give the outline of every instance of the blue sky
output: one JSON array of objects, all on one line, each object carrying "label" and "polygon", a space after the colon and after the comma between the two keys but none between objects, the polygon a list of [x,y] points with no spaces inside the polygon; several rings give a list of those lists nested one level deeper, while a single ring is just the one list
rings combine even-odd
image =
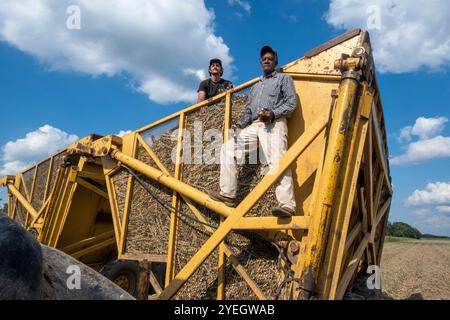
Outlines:
[{"label": "blue sky", "polygon": [[[52,1],[6,0],[0,7],[0,137],[0,169],[5,173],[8,165],[19,159],[21,164],[33,161],[73,140],[73,136],[82,137],[91,133],[107,134],[136,129],[188,105],[199,81],[195,77],[206,73],[208,56],[219,55],[225,62],[225,75],[237,85],[259,75],[258,51],[262,45],[269,44],[278,50],[281,65],[301,57],[305,52],[353,27],[367,28],[367,20],[374,11],[368,10],[370,4],[379,9],[380,26],[370,31],[377,54],[375,61],[379,71],[378,75],[389,138],[390,158],[407,154],[390,166],[395,192],[389,220],[407,222],[427,233],[450,235],[450,154],[448,140],[450,136],[450,78],[448,74],[450,51],[450,27],[445,22],[450,6],[446,1],[436,1],[422,12],[408,2],[397,0],[355,1],[351,8],[346,1],[311,1],[293,0],[275,1],[210,1],[193,0],[177,7],[171,0],[151,9],[168,19],[154,18],[148,26],[136,28],[132,23],[137,23],[131,14],[144,0],[129,1],[137,6],[128,5],[128,16],[120,13],[120,0],[118,7],[106,8],[108,1],[98,0],[96,5],[87,5],[85,1],[69,1],[81,6],[81,26],[67,42],[60,42],[58,33],[48,35],[59,26],[47,14],[28,19],[27,12],[42,12],[34,7],[38,2],[65,23],[68,1]],[[51,136],[53,142],[37,150],[31,150],[28,142],[43,136]],[[85,48],[93,48],[97,55],[86,57]],[[111,26],[98,27],[103,18]],[[14,2],[23,4],[13,10],[9,6]],[[154,83],[166,83],[163,89],[155,87]],[[7,21],[14,21],[16,28],[9,28]],[[193,35],[189,28],[199,30]],[[404,137],[399,141],[402,128]],[[5,199],[4,189],[0,197]]]}]

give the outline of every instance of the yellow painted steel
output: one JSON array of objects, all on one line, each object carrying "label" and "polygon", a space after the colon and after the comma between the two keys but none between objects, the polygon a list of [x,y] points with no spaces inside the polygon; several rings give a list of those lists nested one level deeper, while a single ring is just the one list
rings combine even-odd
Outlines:
[{"label": "yellow painted steel", "polygon": [[38,214],[33,220],[30,226],[30,228],[33,228],[35,224],[39,223],[37,222],[43,220],[42,218],[45,213],[50,202],[51,198],[48,198],[45,202],[40,210],[39,210]]},{"label": "yellow painted steel", "polygon": [[13,198],[11,194],[12,193],[8,193],[8,217],[12,218],[13,217],[12,213],[13,205]]},{"label": "yellow painted steel", "polygon": [[347,265],[340,282],[336,294],[337,299],[342,299],[348,284],[351,280],[358,265],[359,260],[363,254],[365,249],[369,242],[370,238],[370,234],[366,234],[359,244],[356,251],[349,264]]},{"label": "yellow painted steel", "polygon": [[60,168],[57,173],[54,189],[54,193],[50,196],[50,200],[42,228],[42,232],[39,235],[38,240],[44,244],[49,245],[49,238],[58,212],[57,211],[58,202],[60,198],[60,194],[62,191],[63,181],[67,173],[67,168]]},{"label": "yellow painted steel", "polygon": [[20,175],[19,173],[19,178],[21,182],[21,186],[22,186],[24,191],[24,195],[28,202],[30,198],[30,193],[28,192],[28,188],[25,182],[25,179],[22,173]]},{"label": "yellow painted steel", "polygon": [[33,217],[33,218],[37,218],[38,216],[38,212],[33,208],[29,202],[20,192],[14,185],[10,184],[8,184],[8,189],[18,200],[22,205]]},{"label": "yellow painted steel", "polygon": [[110,175],[106,175],[106,177],[105,182],[108,190],[109,198],[108,198],[110,205],[112,216],[114,229],[116,237],[117,247],[120,248],[120,236],[122,232],[122,230],[118,211],[119,211],[117,203],[117,199],[114,186],[113,186],[111,177]]},{"label": "yellow painted steel", "polygon": [[[35,188],[36,176],[38,172],[38,166],[35,166],[33,170],[34,170],[33,178],[32,181],[31,186],[31,190],[29,196],[29,203],[31,204],[33,201],[33,197]],[[29,221],[31,213],[28,210],[26,218],[25,225],[28,229],[31,224],[31,220],[29,224]],[[32,216],[33,220],[37,217]]]},{"label": "yellow painted steel", "polygon": [[92,191],[106,199],[108,199],[108,193],[102,190],[96,186],[88,182],[82,178],[78,177],[77,176],[76,182],[77,184],[82,186]]},{"label": "yellow painted steel", "polygon": [[95,252],[106,247],[108,247],[114,244],[115,244],[116,240],[114,237],[109,239],[108,239],[96,244],[94,244],[89,247],[73,253],[71,255],[75,258],[79,258],[81,257]]},{"label": "yellow painted steel", "polygon": [[[226,260],[225,245],[223,241],[222,241],[219,246],[218,259],[218,279],[217,296],[217,300],[224,300],[225,296],[225,283],[226,285],[225,274]],[[221,223],[223,222],[223,218],[221,216]]]},{"label": "yellow painted steel", "polygon": [[123,215],[123,220],[121,224],[122,226],[121,234],[118,243],[119,243],[118,248],[119,253],[118,251],[119,258],[125,249],[125,240],[128,229],[129,213],[131,209],[131,205],[132,201],[134,185],[134,178],[130,176],[128,179],[127,186],[127,190],[126,194],[125,205]]},{"label": "yellow painted steel", "polygon": [[[104,170],[94,162],[80,157],[77,165],[71,169],[64,167],[55,167],[55,158],[56,154],[29,169],[34,171],[33,175],[28,174],[27,183],[32,188],[27,188],[24,183],[23,174],[18,174],[17,178],[9,176],[2,179],[0,183],[8,187],[11,196],[8,202],[12,203],[12,195],[23,207],[29,217],[25,222],[24,226],[37,232],[37,238],[41,242],[63,250],[68,250],[77,242],[82,245],[79,252],[66,252],[93,265],[105,262],[105,257],[111,246],[110,240],[104,239],[103,243],[93,242],[88,240],[97,238],[97,234],[112,232],[112,221],[109,230],[103,222],[96,222],[91,218],[95,218],[94,211],[103,210],[99,205],[102,201],[97,203],[95,199],[108,199],[107,193],[100,189],[99,179],[105,179],[104,175],[99,175],[98,172]],[[22,195],[18,188],[21,184],[24,193]],[[13,213],[10,205],[10,216],[14,218]],[[40,202],[34,201],[36,197],[40,197]],[[47,161],[46,168],[41,166]],[[79,185],[78,189],[74,189],[74,185]],[[37,193],[38,186],[42,190]],[[88,201],[79,201],[83,198]],[[115,242],[115,236],[111,239]],[[33,206],[39,204],[38,208]],[[101,236],[98,240],[102,240]]]},{"label": "yellow painted steel", "polygon": [[50,161],[48,173],[46,179],[44,193],[44,199],[45,199],[49,198],[48,193],[49,195],[50,181],[54,164],[54,156],[50,157]]},{"label": "yellow painted steel", "polygon": [[61,250],[65,252],[66,253],[76,252],[76,251],[81,249],[82,248],[90,245],[94,243],[98,243],[108,239],[110,239],[114,238],[114,233],[113,231],[109,231],[104,233],[97,236],[92,237],[84,239],[76,243],[74,243],[63,248]]},{"label": "yellow painted steel", "polygon": [[310,217],[300,216],[293,216],[295,217],[287,218],[265,217],[245,217],[240,219],[233,227],[234,230],[280,230],[295,229],[299,229],[308,230],[310,223]]},{"label": "yellow painted steel", "polygon": [[[380,131],[380,126],[377,119],[375,110],[371,111],[375,115],[372,117],[373,123],[372,129],[373,128],[375,135],[375,137],[376,147],[374,148],[380,161],[382,167],[382,171],[385,179],[385,183],[388,188],[389,192],[392,193],[392,188],[389,177],[387,169],[387,159],[383,151],[381,134]],[[375,109],[375,106],[371,108]]]},{"label": "yellow painted steel", "polygon": [[61,196],[61,201],[59,204],[57,211],[58,212],[52,229],[51,230],[49,241],[49,246],[56,247],[58,242],[60,241],[60,235],[62,231],[67,214],[70,207],[70,203],[73,199],[73,195],[77,186],[76,181],[77,173],[76,169],[72,168],[68,171],[67,179],[64,184],[65,188]]},{"label": "yellow painted steel", "polygon": [[317,279],[326,244],[326,240],[331,219],[331,211],[342,163],[348,131],[350,123],[352,109],[355,103],[358,85],[356,79],[348,78],[342,81],[339,90],[336,108],[330,130],[326,156],[324,162],[318,197],[312,215],[312,220],[310,224],[309,237],[308,241],[301,265],[296,270],[296,276],[301,279],[300,287],[304,289],[299,291],[299,298],[308,298],[316,291]]},{"label": "yellow painted steel", "polygon": [[[12,219],[16,219],[17,218],[16,215],[18,208],[19,201],[16,196],[15,199],[12,214]],[[18,189],[20,185],[22,180],[20,179],[20,175],[16,175],[15,179],[14,180],[11,184],[17,189]],[[9,194],[11,194],[10,192]]]},{"label": "yellow painted steel", "polygon": [[[173,279],[175,272],[175,254],[177,239],[178,219],[178,215],[176,211],[180,209],[180,200],[177,192],[174,191],[172,198],[172,208],[174,208],[170,213],[169,240],[168,249],[168,253],[166,269],[166,279],[165,285],[167,286],[169,282]],[[179,120],[177,143],[175,166],[174,178],[181,181],[181,170],[183,150],[183,138],[186,120],[185,113],[181,113]]]},{"label": "yellow painted steel", "polygon": [[[370,115],[365,109],[367,105],[372,105],[373,97],[368,89],[366,84],[362,84],[363,88],[355,118],[352,135],[349,144],[347,156],[344,159],[344,168],[342,185],[340,186],[336,196],[337,200],[335,204],[335,216],[334,223],[329,233],[330,243],[326,261],[328,265],[323,266],[322,283],[322,297],[334,299],[336,290],[338,284],[343,256],[346,243],[349,224],[352,211],[363,150],[365,144],[368,125]],[[331,278],[331,282],[327,281]]]}]

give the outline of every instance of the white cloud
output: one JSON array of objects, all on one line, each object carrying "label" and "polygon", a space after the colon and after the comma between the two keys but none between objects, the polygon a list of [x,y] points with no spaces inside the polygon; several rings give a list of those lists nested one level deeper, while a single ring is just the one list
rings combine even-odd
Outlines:
[{"label": "white cloud", "polygon": [[[37,57],[53,71],[70,70],[95,76],[102,75],[114,76],[123,73],[130,76],[138,91],[147,95],[150,99],[160,103],[195,100],[199,77],[204,75],[199,70],[207,69],[208,60],[212,57],[222,58],[226,75],[230,78],[232,58],[227,47],[222,38],[214,34],[214,12],[207,9],[203,0],[180,1],[176,0],[135,0],[131,1],[127,0],[1,0],[0,5],[0,40],[6,41],[21,50]],[[65,12],[69,5],[79,5],[81,14],[81,30],[69,30],[66,26],[66,20],[71,16]]]},{"label": "white cloud", "polygon": [[195,70],[190,68],[187,68],[183,70],[183,73],[188,76],[192,75],[196,76],[198,80],[202,80],[206,79],[207,76],[205,70],[199,69]]},{"label": "white cloud", "polygon": [[[398,138],[398,142],[410,142],[406,147],[405,153],[401,155],[392,157],[390,160],[390,165],[416,164],[428,160],[439,158],[450,157],[450,137],[446,137],[439,134],[443,131],[448,120],[446,117],[440,117],[430,118],[420,117],[416,119],[414,126],[407,126],[401,129]],[[413,136],[417,136],[419,140],[417,141],[411,142]]]},{"label": "white cloud", "polygon": [[450,206],[437,206],[436,209],[437,211],[445,213],[450,213]]},{"label": "white cloud", "polygon": [[228,0],[229,5],[234,6],[234,5],[238,5],[242,7],[247,13],[250,13],[251,9],[251,6],[249,2],[244,0]]},{"label": "white cloud", "polygon": [[433,137],[441,133],[444,129],[445,125],[448,121],[448,119],[444,117],[434,118],[430,118],[420,117],[416,119],[414,126],[408,126],[401,129],[399,137],[400,141],[410,141],[413,135],[417,136],[421,139],[428,139]]},{"label": "white cloud", "polygon": [[450,217],[445,215],[439,214],[428,208],[423,208],[414,211],[409,214],[415,218],[415,224],[418,229],[423,233],[431,233],[437,235],[450,235]]},{"label": "white cloud", "polygon": [[400,129],[400,133],[398,139],[399,142],[407,141],[407,142],[411,140],[412,130],[413,127],[412,126],[408,126]]},{"label": "white cloud", "polygon": [[[450,236],[450,214],[450,206],[446,204],[450,204],[450,182],[446,183],[437,182],[435,183],[431,183],[426,186],[426,190],[415,190],[413,194],[406,201],[405,205],[420,206],[408,214],[414,218],[414,224],[422,233],[429,233],[437,235],[445,235]],[[438,204],[443,204],[445,205],[436,205]]]},{"label": "white cloud", "polygon": [[32,132],[27,133],[25,138],[21,138],[14,141],[7,142],[1,149],[1,154],[0,159],[1,163],[0,170],[0,175],[15,174],[19,172],[37,161],[39,161],[78,140],[77,135],[69,134],[57,128],[55,128],[47,124]]},{"label": "white cloud", "polygon": [[433,137],[437,135],[443,131],[445,125],[448,121],[448,119],[444,117],[434,118],[429,118],[419,117],[416,122],[412,129],[411,134],[419,136],[420,139],[425,139]]},{"label": "white cloud", "polygon": [[30,162],[19,160],[9,162],[5,163],[4,162],[0,168],[0,176],[7,175],[13,175],[17,173],[22,171],[31,165],[32,163]]},{"label": "white cloud", "polygon": [[428,183],[425,190],[415,190],[412,195],[410,195],[406,201],[405,205],[411,205],[415,206],[420,205],[443,205],[450,204],[450,180],[448,183],[444,182]]},{"label": "white cloud", "polygon": [[450,157],[450,137],[439,136],[429,139],[416,141],[409,144],[405,153],[399,156],[395,156],[389,160],[390,164],[394,165],[415,164],[429,160],[434,159],[441,158]]},{"label": "white cloud", "polygon": [[374,48],[374,53],[377,66],[381,72],[388,72],[399,73],[415,71],[424,66],[431,69],[441,69],[450,62],[450,25],[447,20],[450,15],[450,2],[446,0],[423,1],[419,2],[406,0],[373,0],[369,2],[362,0],[331,0],[328,12],[326,14],[326,20],[332,26],[343,29],[358,27],[369,30]]},{"label": "white cloud", "polygon": [[132,132],[131,130],[120,130],[119,133],[113,134],[119,137],[123,137],[123,136]]}]

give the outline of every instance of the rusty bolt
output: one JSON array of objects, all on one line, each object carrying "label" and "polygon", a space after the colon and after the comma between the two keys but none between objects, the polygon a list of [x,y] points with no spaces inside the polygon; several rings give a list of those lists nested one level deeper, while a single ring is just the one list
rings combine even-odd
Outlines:
[{"label": "rusty bolt", "polygon": [[291,241],[289,244],[289,250],[294,253],[298,252],[299,250],[300,249],[297,241]]},{"label": "rusty bolt", "polygon": [[334,64],[334,68],[337,70],[340,70],[341,69],[343,65],[343,60],[341,59],[337,59],[339,60],[336,60]]}]

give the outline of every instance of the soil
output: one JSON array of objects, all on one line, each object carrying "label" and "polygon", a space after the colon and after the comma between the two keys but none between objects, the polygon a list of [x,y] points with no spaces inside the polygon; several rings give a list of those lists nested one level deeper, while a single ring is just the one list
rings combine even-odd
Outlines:
[{"label": "soil", "polygon": [[450,299],[450,241],[446,240],[405,240],[405,241],[385,243],[381,261],[382,283],[383,294],[385,298],[400,299]]}]

